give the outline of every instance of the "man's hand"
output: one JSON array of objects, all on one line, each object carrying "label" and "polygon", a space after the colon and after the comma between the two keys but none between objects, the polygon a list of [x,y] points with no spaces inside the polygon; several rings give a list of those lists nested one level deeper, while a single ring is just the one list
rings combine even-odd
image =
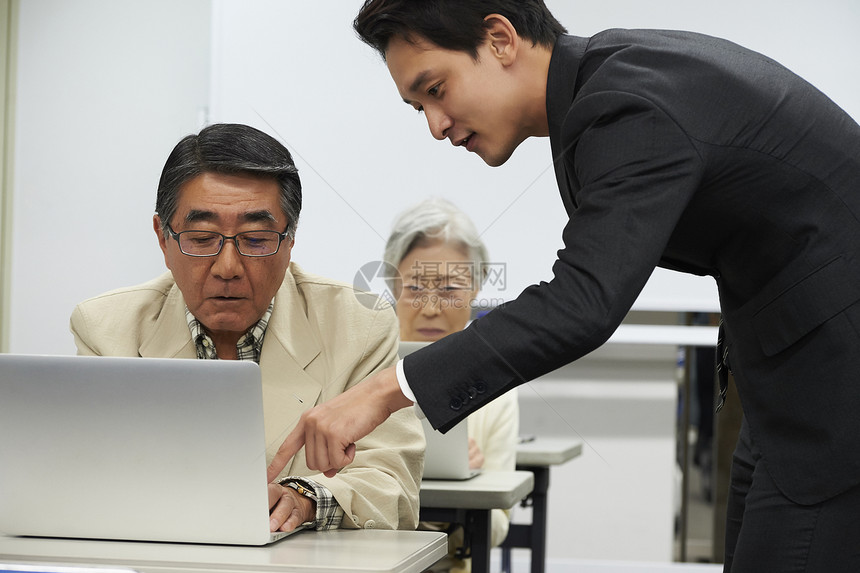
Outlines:
[{"label": "man's hand", "polygon": [[302,495],[292,488],[283,486],[276,483],[268,483],[268,490],[270,517],[270,531],[291,531],[303,523],[316,520],[316,511],[315,502],[309,498]]},{"label": "man's hand", "polygon": [[368,434],[387,419],[393,412],[413,404],[402,394],[396,378],[395,367],[390,367],[369,377],[342,394],[305,412],[294,429],[286,438],[268,468],[268,481],[273,481],[304,444],[307,465],[310,469],[323,472],[327,477],[332,477],[341,469],[353,461],[355,453],[355,442]]}]

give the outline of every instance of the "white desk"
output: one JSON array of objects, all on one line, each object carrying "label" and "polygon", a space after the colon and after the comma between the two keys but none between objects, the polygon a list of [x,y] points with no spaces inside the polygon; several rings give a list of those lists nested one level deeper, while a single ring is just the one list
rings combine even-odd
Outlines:
[{"label": "white desk", "polygon": [[511,548],[529,548],[531,552],[531,573],[543,573],[545,569],[546,555],[547,520],[550,466],[563,464],[582,454],[582,441],[572,439],[545,437],[537,437],[517,445],[516,469],[533,473],[535,482],[534,489],[522,502],[523,506],[532,505],[532,524],[511,523],[508,534],[502,545],[502,571],[507,573],[511,572]]},{"label": "white desk", "polygon": [[531,492],[534,484],[534,474],[526,471],[486,471],[471,479],[459,481],[449,480],[422,480],[420,493],[421,521],[442,521],[463,524],[466,548],[471,549],[472,569],[473,573],[485,573],[489,571],[490,555],[490,514],[492,509],[507,509],[512,507]]},{"label": "white desk", "polygon": [[350,572],[419,573],[447,554],[446,534],[435,532],[375,530],[334,530],[323,532],[303,531],[265,547],[230,546],[12,537],[0,536],[0,561],[5,562],[61,565],[129,568],[142,573],[192,573],[214,572],[246,573],[267,572],[290,573],[346,573]]},{"label": "white desk", "polygon": [[516,465],[530,467],[546,467],[563,464],[582,454],[582,441],[578,439],[572,439],[553,437],[537,437],[517,445]]}]

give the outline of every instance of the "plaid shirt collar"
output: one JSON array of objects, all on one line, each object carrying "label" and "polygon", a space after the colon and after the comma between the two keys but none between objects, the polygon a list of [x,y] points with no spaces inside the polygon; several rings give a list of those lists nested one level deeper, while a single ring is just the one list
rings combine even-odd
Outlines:
[{"label": "plaid shirt collar", "polygon": [[[273,308],[274,300],[272,300],[262,318],[238,340],[237,345],[238,360],[252,360],[259,364],[263,341]],[[214,343],[211,338],[205,331],[202,324],[191,313],[186,306],[185,313],[188,324],[195,346],[198,359],[218,359]]]}]

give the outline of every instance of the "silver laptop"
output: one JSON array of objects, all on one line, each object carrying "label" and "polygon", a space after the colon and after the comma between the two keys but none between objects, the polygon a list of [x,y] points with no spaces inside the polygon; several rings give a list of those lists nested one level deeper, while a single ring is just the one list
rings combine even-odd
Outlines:
[{"label": "silver laptop", "polygon": [[422,422],[426,439],[426,443],[423,479],[466,480],[478,475],[482,470],[469,468],[467,422],[463,421],[444,434],[434,430],[427,419],[423,417]]},{"label": "silver laptop", "polygon": [[[436,479],[463,480],[471,478],[480,473],[480,469],[470,469],[468,461],[468,443],[467,420],[463,421],[444,434],[435,430],[426,418],[421,418],[426,440],[426,444],[423,479]],[[399,354],[401,358],[432,343],[424,342],[412,342],[400,341]]]},{"label": "silver laptop", "polygon": [[138,358],[54,356],[0,354],[0,532],[12,535],[251,545],[264,545],[288,534],[269,532],[268,500],[260,366],[252,362]]}]

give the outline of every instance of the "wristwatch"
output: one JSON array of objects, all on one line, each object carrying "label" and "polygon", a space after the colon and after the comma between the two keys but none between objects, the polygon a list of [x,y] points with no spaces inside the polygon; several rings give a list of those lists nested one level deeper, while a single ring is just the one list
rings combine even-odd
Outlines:
[{"label": "wristwatch", "polygon": [[300,494],[316,502],[318,501],[317,495],[315,493],[313,489],[308,488],[301,484],[296,481],[289,481],[288,483],[282,484],[295,490]]}]

